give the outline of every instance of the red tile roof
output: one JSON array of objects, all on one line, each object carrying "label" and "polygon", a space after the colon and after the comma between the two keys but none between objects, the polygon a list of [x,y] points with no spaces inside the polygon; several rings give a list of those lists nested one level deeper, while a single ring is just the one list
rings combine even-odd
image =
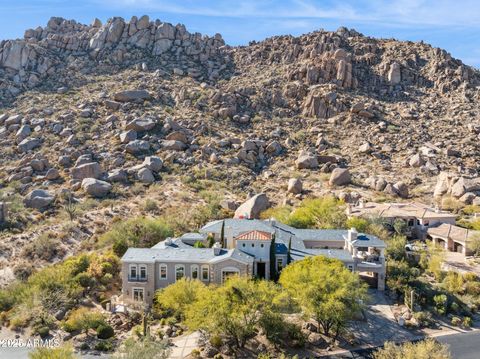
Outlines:
[{"label": "red tile roof", "polygon": [[253,231],[246,232],[241,234],[234,239],[239,240],[260,240],[271,241],[272,239],[272,234],[268,232],[261,231],[255,230],[251,230]]}]

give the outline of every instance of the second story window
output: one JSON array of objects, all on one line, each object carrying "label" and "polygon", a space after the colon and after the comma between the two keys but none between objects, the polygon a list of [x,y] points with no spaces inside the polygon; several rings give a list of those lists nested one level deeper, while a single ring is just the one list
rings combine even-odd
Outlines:
[{"label": "second story window", "polygon": [[161,264],[160,267],[160,279],[164,280],[167,279],[167,265],[165,264]]},{"label": "second story window", "polygon": [[147,267],[145,265],[141,265],[139,268],[139,278],[145,280],[147,277]]},{"label": "second story window", "polygon": [[137,266],[135,265],[131,265],[130,268],[130,278],[135,279],[136,279],[137,275]]}]

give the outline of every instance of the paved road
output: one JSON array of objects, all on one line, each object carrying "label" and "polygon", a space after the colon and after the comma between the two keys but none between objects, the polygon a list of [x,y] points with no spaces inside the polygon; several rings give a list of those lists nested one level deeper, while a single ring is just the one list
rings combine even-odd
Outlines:
[{"label": "paved road", "polygon": [[[448,345],[453,359],[480,359],[480,330],[475,331],[462,333],[444,335],[435,337],[434,339],[440,342]],[[372,359],[374,351],[382,347],[380,346],[372,348],[353,350],[340,354],[326,356],[323,358],[336,359]]]},{"label": "paved road", "polygon": [[434,339],[442,343],[448,344],[453,359],[476,359],[480,358],[480,331],[476,331],[442,336],[439,336]]}]

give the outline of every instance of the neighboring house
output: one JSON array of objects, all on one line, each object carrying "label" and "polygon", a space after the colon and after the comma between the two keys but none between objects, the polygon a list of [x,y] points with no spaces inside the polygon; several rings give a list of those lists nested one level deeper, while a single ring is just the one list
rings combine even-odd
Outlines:
[{"label": "neighboring house", "polygon": [[426,239],[428,229],[445,223],[455,225],[456,221],[456,215],[429,206],[424,204],[414,202],[406,203],[378,203],[370,202],[366,203],[360,202],[355,206],[349,206],[347,209],[347,215],[350,217],[362,217],[366,218],[377,217],[393,225],[396,219],[401,219],[405,221],[407,225],[407,234],[411,239]]},{"label": "neighboring house", "polygon": [[[271,268],[278,272],[291,262],[310,256],[320,255],[341,260],[352,271],[357,272],[368,279],[380,290],[385,289],[385,243],[375,236],[359,233],[355,229],[347,230],[316,230],[296,229],[274,220],[225,219],[210,222],[200,229],[200,233],[187,233],[176,239],[168,239],[150,248],[129,248],[122,258],[122,294],[124,303],[133,302],[142,303],[148,306],[152,305],[154,293],[157,289],[165,287],[179,279],[185,277],[198,279],[205,283],[222,283],[228,276],[237,274],[267,279],[271,279]],[[206,243],[209,236],[213,236],[215,243],[214,248],[193,248],[194,242],[201,241]],[[271,247],[274,242],[275,248],[271,252]],[[276,262],[270,263],[272,259]]]},{"label": "neighboring house", "polygon": [[469,248],[469,244],[474,236],[480,236],[480,232],[463,228],[453,225],[444,223],[439,225],[435,227],[429,228],[427,232],[429,238],[436,244],[443,246],[446,250],[454,252],[459,252],[465,255],[471,255],[472,253],[471,249]]}]

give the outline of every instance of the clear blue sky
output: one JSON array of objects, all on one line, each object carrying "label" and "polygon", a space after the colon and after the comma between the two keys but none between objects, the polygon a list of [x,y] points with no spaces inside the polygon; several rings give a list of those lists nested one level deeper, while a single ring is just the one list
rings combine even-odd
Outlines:
[{"label": "clear blue sky", "polygon": [[113,16],[121,16],[128,20],[132,15],[149,15],[151,19],[158,18],[162,21],[185,24],[188,30],[209,34],[220,32],[229,45],[247,44],[249,40],[260,40],[272,35],[289,34],[297,35],[321,28],[333,31],[340,26],[352,27],[368,36],[417,41],[422,40],[445,49],[466,63],[480,68],[480,0],[299,0],[180,0],[174,1],[148,0],[0,0],[0,39],[21,38],[25,29],[45,25],[51,16],[59,16],[89,24],[93,18],[97,17],[103,21]]}]

